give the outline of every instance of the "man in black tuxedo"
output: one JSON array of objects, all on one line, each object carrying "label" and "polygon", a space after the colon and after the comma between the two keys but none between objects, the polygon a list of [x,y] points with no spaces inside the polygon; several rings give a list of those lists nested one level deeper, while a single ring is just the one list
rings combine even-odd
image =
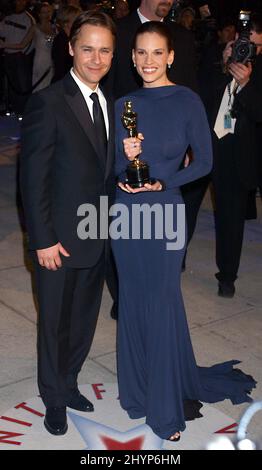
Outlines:
[{"label": "man in black tuxedo", "polygon": [[[134,68],[131,56],[133,41],[136,31],[143,22],[150,21],[163,21],[167,16],[173,4],[173,0],[141,0],[141,4],[139,8],[117,22],[117,44],[112,66],[111,70],[105,81],[105,85],[109,92],[116,98],[123,96],[134,90],[142,86],[142,81]],[[175,59],[169,71],[169,76],[170,80],[178,84],[189,87],[197,92],[197,82],[196,53],[195,44],[192,32],[174,23],[168,23],[174,41]]]},{"label": "man in black tuxedo", "polygon": [[38,366],[38,381],[40,393],[46,407],[45,426],[51,434],[62,435],[67,431],[66,406],[82,411],[93,411],[93,404],[78,391],[77,377],[91,347],[100,306],[105,273],[105,260],[108,249],[105,240],[100,238],[83,240],[78,238],[77,229],[80,221],[77,211],[82,204],[92,204],[100,217],[100,196],[113,196],[114,187],[113,166],[114,145],[113,112],[112,104],[99,87],[99,81],[109,70],[113,54],[115,35],[115,28],[111,19],[103,13],[97,12],[81,13],[73,24],[70,36],[70,53],[73,58],[73,68],[62,80],[31,97],[23,120],[21,162],[21,185],[30,243],[35,265],[37,290],[39,305]]}]

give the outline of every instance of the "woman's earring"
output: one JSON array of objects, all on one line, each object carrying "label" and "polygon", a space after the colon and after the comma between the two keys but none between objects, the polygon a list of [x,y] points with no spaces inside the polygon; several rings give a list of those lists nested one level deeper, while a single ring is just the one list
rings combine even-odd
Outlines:
[{"label": "woman's earring", "polygon": [[171,69],[171,64],[168,64],[168,69]]},{"label": "woman's earring", "polygon": [[133,63],[134,67],[135,69],[136,67],[136,63]]}]

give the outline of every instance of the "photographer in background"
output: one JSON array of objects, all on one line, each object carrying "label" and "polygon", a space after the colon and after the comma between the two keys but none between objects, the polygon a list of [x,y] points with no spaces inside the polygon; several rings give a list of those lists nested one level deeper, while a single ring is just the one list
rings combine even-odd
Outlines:
[{"label": "photographer in background", "polygon": [[[227,94],[226,99],[232,100],[229,107],[230,121],[223,105],[227,105],[224,93],[216,119],[214,130],[216,135],[214,139],[214,157],[216,164],[216,177],[214,181],[216,200],[216,259],[219,271],[216,276],[219,281],[219,293],[223,296],[233,296],[235,291],[234,282],[237,277],[241,254],[249,191],[256,188],[258,183],[258,164],[257,127],[262,121],[262,15],[252,15],[247,25],[248,33],[248,38],[245,31],[240,31],[239,38],[235,43],[229,42],[226,47],[223,54],[223,61],[226,66],[230,82],[226,85],[231,94]],[[224,111],[224,129],[221,130],[221,115]]]},{"label": "photographer in background", "polygon": [[[234,296],[235,286],[241,255],[246,211],[249,191],[257,187],[258,167],[257,126],[262,123],[262,20],[261,15],[253,14],[248,22],[248,32],[249,40],[245,47],[239,45],[239,41],[242,37],[240,31],[240,37],[237,42],[230,41],[224,49],[223,58],[224,66],[220,73],[215,74],[208,90],[210,96],[206,97],[209,104],[206,108],[212,132],[214,157],[214,163],[211,178],[213,183],[215,200],[216,261],[219,271],[216,275],[218,282],[218,295],[229,298]],[[198,192],[199,199],[194,203],[195,219],[210,179],[199,183]],[[210,74],[204,78],[210,81]],[[255,53],[254,61],[250,56]],[[245,48],[246,54],[246,60],[243,54]]]},{"label": "photographer in background", "polygon": [[0,24],[0,35],[5,41],[1,41],[1,45],[4,49],[4,61],[5,71],[8,79],[9,99],[12,109],[17,115],[22,115],[26,102],[32,86],[33,45],[33,34],[35,23],[34,19],[26,10],[27,0],[17,0],[9,2],[8,6],[7,15],[2,20]]}]

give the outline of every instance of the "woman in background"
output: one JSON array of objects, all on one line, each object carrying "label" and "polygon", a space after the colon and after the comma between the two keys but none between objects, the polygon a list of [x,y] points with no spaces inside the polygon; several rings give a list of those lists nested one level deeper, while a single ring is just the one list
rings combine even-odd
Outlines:
[{"label": "woman in background", "polygon": [[33,85],[34,89],[33,92],[38,91],[50,85],[53,75],[53,66],[51,54],[53,40],[57,33],[56,28],[51,22],[53,11],[51,5],[47,2],[43,2],[37,6],[36,11],[37,25],[36,23],[35,30],[34,39],[35,53],[33,65]]},{"label": "woman in background", "polygon": [[72,66],[72,58],[69,52],[69,36],[72,25],[77,16],[82,12],[77,6],[69,5],[71,6],[64,6],[58,10],[56,19],[57,25],[60,29],[59,33],[58,33],[53,42],[52,51],[52,57],[54,69],[54,73],[53,77],[52,82],[53,83],[61,79],[68,73]]}]

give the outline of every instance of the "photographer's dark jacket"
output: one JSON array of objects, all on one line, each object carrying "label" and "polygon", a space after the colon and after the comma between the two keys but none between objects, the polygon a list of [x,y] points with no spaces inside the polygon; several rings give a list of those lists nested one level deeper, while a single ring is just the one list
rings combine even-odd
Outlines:
[{"label": "photographer's dark jacket", "polygon": [[[246,86],[241,89],[235,96],[233,107],[236,119],[235,130],[233,136],[233,149],[236,168],[241,184],[247,189],[251,189],[257,187],[258,169],[258,148],[256,140],[257,127],[262,121],[262,54],[256,58],[256,59],[250,79]],[[205,59],[206,60],[201,71],[201,96],[205,105],[212,131],[226,86],[232,79],[232,75],[222,73],[221,62],[218,61],[219,51],[215,55],[210,51]],[[220,159],[217,144],[218,138],[213,130],[214,156],[214,170],[216,159]]]}]

